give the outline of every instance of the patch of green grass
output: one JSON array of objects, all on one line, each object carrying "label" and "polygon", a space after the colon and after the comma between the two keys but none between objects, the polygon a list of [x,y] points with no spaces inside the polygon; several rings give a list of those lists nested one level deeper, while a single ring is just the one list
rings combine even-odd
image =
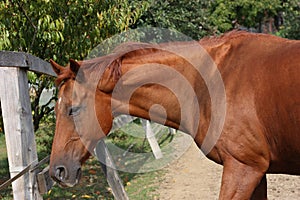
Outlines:
[{"label": "patch of green grass", "polygon": [[0,133],[0,151],[1,149],[0,153],[0,157],[1,159],[6,157],[7,159],[6,148],[5,137],[3,133],[1,131]]},{"label": "patch of green grass", "polygon": [[35,133],[35,135],[37,147],[38,157],[40,161],[42,159],[51,153],[51,149],[55,130],[55,123],[54,119],[50,118],[51,119],[46,120],[41,123],[40,124],[39,128]]},{"label": "patch of green grass", "polygon": [[[79,184],[72,188],[60,188],[59,186],[55,185],[48,194],[44,195],[44,199],[48,200],[61,199],[82,199],[113,200],[114,198],[112,194],[112,191],[107,182],[102,172],[101,167],[99,163],[95,158],[91,158],[86,163],[83,168],[83,173],[82,178]],[[119,175],[122,180],[125,187],[126,192],[130,199],[138,200],[151,199],[158,199],[158,195],[156,192],[159,186],[158,184],[164,172],[162,170],[146,173],[137,174],[133,173],[119,172]]]},{"label": "patch of green grass", "polygon": [[[95,158],[90,158],[83,167],[82,179],[79,184],[72,188],[61,188],[55,185],[52,189],[44,198],[49,200],[56,199],[114,199],[110,188],[102,171],[99,161]],[[155,171],[144,173],[131,173],[119,171],[120,178],[122,179],[126,191],[130,199],[138,200],[151,199],[158,199],[158,192],[157,192],[164,170]],[[137,153],[151,152],[151,149],[147,140],[145,140],[145,134],[142,128],[135,123],[131,123],[120,130],[118,130],[111,134],[107,139],[107,145],[113,144],[124,150]],[[165,129],[156,135],[161,146],[168,144],[173,139],[167,137],[168,130]],[[134,160],[129,161],[134,163]]]},{"label": "patch of green grass", "polygon": [[57,184],[45,195],[43,197],[50,200],[55,199],[114,199],[110,189],[102,172],[101,167],[98,163],[95,158],[90,158],[87,162],[83,167],[82,176],[81,180],[79,184],[72,188],[60,188]]},{"label": "patch of green grass", "polygon": [[[8,162],[7,157],[7,152],[6,148],[5,137],[3,133],[0,133],[0,184],[4,183],[10,177],[9,172]],[[8,187],[0,192],[0,199],[6,200],[11,199],[12,199],[12,191],[11,187]]]},{"label": "patch of green grass", "polygon": [[136,176],[130,181],[126,183],[126,185],[125,189],[129,197],[129,199],[141,200],[148,199],[158,199],[159,195],[158,195],[157,191],[159,188],[159,184],[157,183],[160,183],[164,173],[163,169],[158,171],[155,171],[146,173],[136,174]]},{"label": "patch of green grass", "polygon": [[[150,145],[146,139],[144,129],[139,124],[132,122],[123,127],[122,129],[116,130],[116,131],[112,133],[107,137],[108,141],[124,150],[128,149],[130,152],[139,153],[147,153],[152,151]],[[168,134],[169,130],[166,128],[162,128],[155,136],[160,147],[163,147],[168,144],[173,140],[173,135]]]},{"label": "patch of green grass", "polygon": [[[72,188],[61,188],[57,185],[53,186],[49,192],[42,197],[47,200],[66,199],[103,199],[107,200],[114,199],[111,188],[110,188],[102,171],[99,161],[95,158],[90,158],[82,169],[82,178],[79,184]],[[122,179],[126,191],[130,199],[136,200],[153,199],[158,199],[158,188],[164,173],[164,170],[159,170],[146,173],[131,173],[119,171],[120,178]],[[109,136],[107,142],[115,145],[130,152],[138,153],[151,152],[150,146],[148,142],[145,138],[143,129],[136,123],[131,123],[120,130],[119,130]],[[36,139],[38,148],[38,152],[40,159],[50,152],[51,136],[54,131],[54,126],[50,124],[42,124],[39,131],[36,134]],[[7,158],[4,135],[0,135],[0,179],[9,177]],[[173,138],[168,136],[165,128],[164,130],[156,135],[158,142],[162,147],[170,143]],[[0,191],[0,199],[12,200],[12,192],[10,188],[6,192]]]}]

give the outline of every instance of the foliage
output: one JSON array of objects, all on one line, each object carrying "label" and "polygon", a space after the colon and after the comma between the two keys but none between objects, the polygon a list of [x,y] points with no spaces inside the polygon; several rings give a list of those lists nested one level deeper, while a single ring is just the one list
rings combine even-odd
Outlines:
[{"label": "foliage", "polygon": [[150,4],[151,3],[147,10],[141,17],[135,27],[143,26],[147,26],[173,29],[182,33],[194,39],[198,39],[204,36],[212,33],[212,29],[211,25],[208,20],[209,12],[209,8],[212,2],[208,0],[203,1],[201,0],[196,0],[192,1],[188,0],[149,0]]},{"label": "foliage", "polygon": [[252,30],[256,32],[275,33],[283,37],[292,38],[300,38],[299,26],[300,22],[300,18],[299,14],[300,10],[300,4],[298,0],[262,0],[258,1],[252,0],[241,0],[231,1],[221,0],[213,1],[210,13],[211,13],[209,19],[217,31],[218,32],[225,32],[234,28],[244,28]]},{"label": "foliage", "polygon": [[44,118],[40,125],[40,128],[35,132],[36,138],[37,148],[39,160],[43,159],[45,157],[51,153],[51,150],[53,139],[55,127],[55,119],[53,115],[49,115],[49,116]]},{"label": "foliage", "polygon": [[[22,0],[5,0],[0,2],[0,38],[0,50],[20,51],[24,51],[46,60],[52,59],[57,61],[62,64],[66,64],[69,58],[82,59],[88,54],[90,50],[106,38],[116,34],[129,28],[129,26],[135,23],[143,11],[147,7],[147,3],[141,3],[136,1],[110,0],[85,0],[81,1],[75,0],[40,0],[36,1]],[[53,79],[42,75],[35,75],[31,74],[29,77],[32,93],[32,105],[35,131],[39,128],[39,124],[43,117],[50,114],[53,109],[51,105],[53,98],[41,105],[40,98],[43,91],[53,87]],[[57,93],[53,91],[53,97]]]},{"label": "foliage", "polygon": [[1,13],[0,18],[3,23],[1,33],[4,39],[1,48],[7,50],[17,50],[29,52],[43,59],[53,59],[65,64],[69,58],[82,59],[87,55],[89,51],[104,39],[125,30],[138,19],[146,4],[135,2],[129,3],[128,1],[116,0],[101,1],[99,0],[86,0],[82,1],[72,0],[63,1],[55,0],[46,0],[32,1],[24,0],[20,1],[14,0],[6,0],[0,5]]},{"label": "foliage", "polygon": [[240,26],[244,26],[247,28],[251,28],[260,29],[259,25],[263,23],[266,18],[274,17],[277,13],[279,9],[281,4],[280,0],[262,0],[258,1],[252,0],[241,0],[231,1],[221,0],[217,0],[213,3],[210,19],[215,26],[217,26],[220,32],[224,32],[233,28]]},{"label": "foliage", "polygon": [[300,39],[300,4],[299,0],[284,0],[282,4],[281,14],[284,20],[282,25],[281,26],[279,31],[277,34],[282,37],[294,39]]},{"label": "foliage", "polygon": [[213,1],[209,0],[200,1],[202,0],[191,1],[185,0],[147,0],[151,3],[146,12],[142,15],[137,24],[132,27],[149,26],[174,29],[186,35],[195,39],[203,38],[203,36],[222,33],[236,28],[245,29],[256,32],[272,33],[284,37],[297,39],[300,38],[299,26],[300,22],[300,4],[298,0],[261,0],[257,1],[253,0],[238,0],[234,1],[220,0]]}]

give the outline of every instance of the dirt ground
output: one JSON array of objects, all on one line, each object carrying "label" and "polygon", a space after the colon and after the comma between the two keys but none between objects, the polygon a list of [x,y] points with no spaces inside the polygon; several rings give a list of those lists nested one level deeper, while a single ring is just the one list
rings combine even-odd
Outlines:
[{"label": "dirt ground", "polygon": [[[197,200],[195,199],[204,200],[218,199],[218,196],[220,187],[222,171],[222,167],[203,157],[194,142],[190,147],[179,159],[172,162],[166,168],[167,172],[161,185],[159,190],[160,194],[160,200]],[[296,200],[300,199],[300,176],[280,175],[267,175],[268,183],[268,196],[269,200]]]}]

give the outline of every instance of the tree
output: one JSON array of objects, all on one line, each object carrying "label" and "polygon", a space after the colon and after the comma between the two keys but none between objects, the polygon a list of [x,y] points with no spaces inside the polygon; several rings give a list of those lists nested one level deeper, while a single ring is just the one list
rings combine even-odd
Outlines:
[{"label": "tree", "polygon": [[300,39],[300,4],[299,0],[284,0],[283,2],[282,0],[282,5],[280,13],[283,19],[283,23],[281,25],[277,34],[278,36],[294,39]]},{"label": "tree", "polygon": [[220,0],[215,0],[212,4],[209,20],[210,20],[215,28],[219,32],[225,32],[235,28],[241,28],[250,29],[258,32],[271,33],[276,34],[283,37],[291,38],[295,39],[300,38],[300,34],[299,30],[300,26],[300,4],[298,0],[262,0],[258,1],[252,0],[238,0],[234,1]]},{"label": "tree", "polygon": [[192,1],[188,0],[149,0],[150,5],[145,13],[141,17],[138,22],[134,27],[147,26],[173,29],[182,33],[194,39],[198,39],[202,37],[213,33],[213,29],[210,24],[208,20],[209,13],[209,9],[212,1],[208,0],[196,0]]},{"label": "tree", "polygon": [[193,1],[183,0],[148,0],[150,5],[145,13],[141,17],[138,22],[134,27],[145,26],[168,28],[174,29],[185,34],[186,35],[196,39],[202,38],[203,36],[223,33],[235,29],[245,29],[257,32],[272,33],[284,37],[295,39],[300,39],[300,34],[299,30],[300,26],[300,5],[299,0],[237,0],[233,1],[223,0],[197,0]]},{"label": "tree", "polygon": [[[66,64],[70,58],[81,59],[88,55],[89,51],[106,38],[125,30],[131,25],[137,21],[143,11],[147,8],[147,3],[133,2],[121,0],[40,0],[36,1],[22,0],[5,0],[0,2],[0,34],[1,38],[0,43],[0,50],[21,51],[27,52],[46,60],[52,59],[62,64]],[[40,105],[40,98],[43,90],[53,88],[53,79],[43,75],[30,73],[29,77],[32,94],[32,105],[34,124],[34,130],[38,129],[43,116],[50,114],[53,110],[53,106],[51,106],[51,101],[55,99],[55,90],[50,101],[44,103],[44,105]]]},{"label": "tree", "polygon": [[262,27],[259,26],[266,20],[275,16],[278,12],[281,7],[281,3],[280,0],[262,0],[258,1],[252,0],[240,0],[232,1],[220,0],[216,0],[213,4],[211,10],[211,14],[210,18],[213,24],[217,27],[220,32],[224,32],[234,28],[239,28],[237,27],[243,26],[247,28],[254,28],[258,30]]}]

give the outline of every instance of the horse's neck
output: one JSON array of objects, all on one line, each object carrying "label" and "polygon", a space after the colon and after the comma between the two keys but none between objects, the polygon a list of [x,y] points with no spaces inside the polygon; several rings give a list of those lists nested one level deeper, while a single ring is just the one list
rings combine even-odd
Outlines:
[{"label": "horse's neck", "polygon": [[113,86],[112,95],[112,110],[114,115],[123,114],[128,114],[144,118],[179,129],[191,134],[196,134],[200,117],[200,106],[205,110],[208,104],[210,104],[207,88],[204,81],[192,62],[199,60],[206,62],[204,58],[201,54],[194,52],[199,51],[198,47],[189,46],[185,44],[174,51],[173,46],[167,51],[150,51],[150,53],[134,55],[124,59],[121,66],[122,74],[119,80],[115,83],[110,76],[104,76],[102,83],[107,86],[108,85]]}]

